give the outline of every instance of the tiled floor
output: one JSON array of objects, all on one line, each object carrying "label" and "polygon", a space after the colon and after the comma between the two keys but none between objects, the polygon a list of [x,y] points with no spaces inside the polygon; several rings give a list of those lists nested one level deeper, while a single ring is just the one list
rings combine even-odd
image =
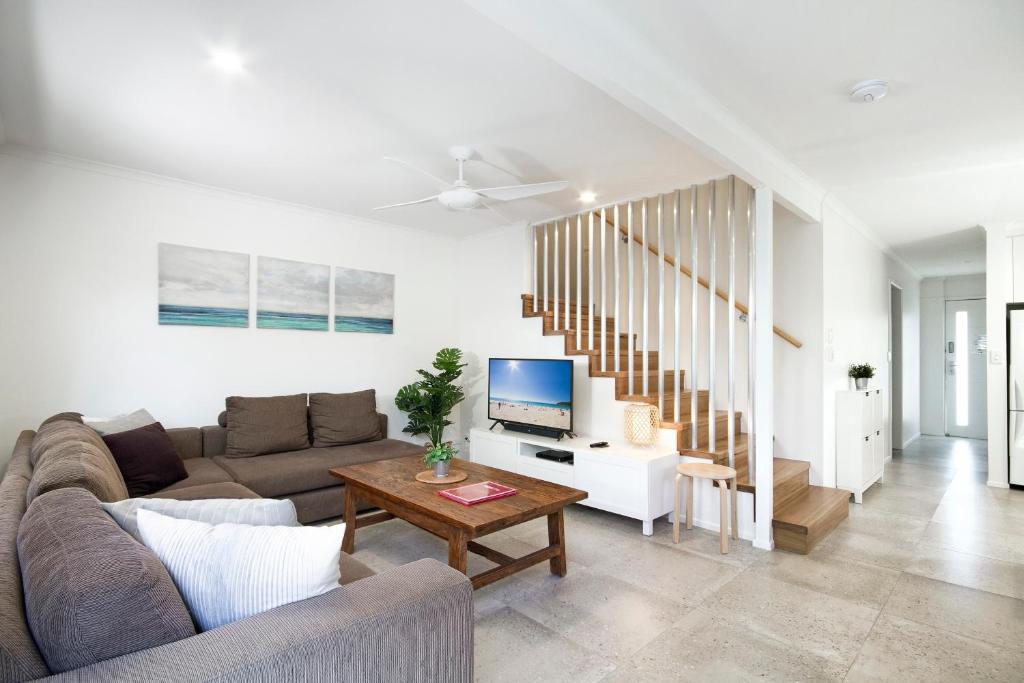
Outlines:
[{"label": "tiled floor", "polygon": [[[885,482],[866,492],[863,506],[851,504],[850,518],[808,556],[753,550],[748,543],[735,544],[728,556],[718,554],[718,536],[698,529],[685,534],[682,544],[672,545],[670,525],[658,522],[653,538],[642,537],[639,523],[574,505],[566,514],[570,569],[566,578],[551,577],[545,563],[476,592],[476,673],[479,681],[555,681],[800,680],[888,680],[911,681],[1024,680],[1024,493],[985,487],[985,442],[922,437],[887,464]],[[379,570],[428,555],[445,561],[446,545],[398,520],[359,531],[356,557]],[[488,538],[490,544],[516,556],[546,543],[546,527],[540,521]],[[471,555],[471,572],[493,566]]]}]

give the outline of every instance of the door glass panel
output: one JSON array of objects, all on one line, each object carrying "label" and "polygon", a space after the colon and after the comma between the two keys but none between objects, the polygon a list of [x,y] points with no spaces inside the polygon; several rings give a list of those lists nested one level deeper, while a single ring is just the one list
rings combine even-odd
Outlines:
[{"label": "door glass panel", "polygon": [[957,311],[955,315],[955,362],[956,426],[967,426],[969,421],[968,396],[969,363],[968,358],[968,333],[967,329],[968,317],[967,311]]}]

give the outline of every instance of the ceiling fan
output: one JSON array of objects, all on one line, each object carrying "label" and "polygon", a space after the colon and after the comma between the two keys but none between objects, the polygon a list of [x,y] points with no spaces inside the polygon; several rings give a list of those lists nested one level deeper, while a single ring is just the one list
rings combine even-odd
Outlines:
[{"label": "ceiling fan", "polygon": [[444,187],[439,193],[416,200],[377,207],[373,210],[382,210],[436,201],[446,208],[456,210],[466,210],[484,207],[501,214],[489,204],[486,200],[507,201],[527,198],[559,191],[568,187],[569,182],[563,180],[475,189],[464,179],[464,163],[475,156],[474,148],[459,145],[448,148],[449,156],[458,163],[458,178],[452,182],[446,181],[405,161],[391,157],[385,157],[386,160],[396,163],[430,178]]}]

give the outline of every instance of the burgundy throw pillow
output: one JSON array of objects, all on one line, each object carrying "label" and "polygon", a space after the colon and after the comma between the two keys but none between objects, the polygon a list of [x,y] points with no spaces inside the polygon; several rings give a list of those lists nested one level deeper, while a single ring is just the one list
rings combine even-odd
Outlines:
[{"label": "burgundy throw pillow", "polygon": [[103,437],[115,460],[122,474],[130,496],[135,497],[148,495],[186,478],[188,473],[170,438],[161,424],[158,422],[135,429],[110,435]]}]

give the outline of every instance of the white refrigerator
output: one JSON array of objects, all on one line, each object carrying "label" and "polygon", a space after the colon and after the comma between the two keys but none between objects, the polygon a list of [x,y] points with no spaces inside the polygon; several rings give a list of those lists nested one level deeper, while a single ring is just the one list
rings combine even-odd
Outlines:
[{"label": "white refrigerator", "polygon": [[1024,303],[1007,304],[1007,352],[1008,374],[1008,442],[1009,482],[1012,487],[1024,488]]}]

